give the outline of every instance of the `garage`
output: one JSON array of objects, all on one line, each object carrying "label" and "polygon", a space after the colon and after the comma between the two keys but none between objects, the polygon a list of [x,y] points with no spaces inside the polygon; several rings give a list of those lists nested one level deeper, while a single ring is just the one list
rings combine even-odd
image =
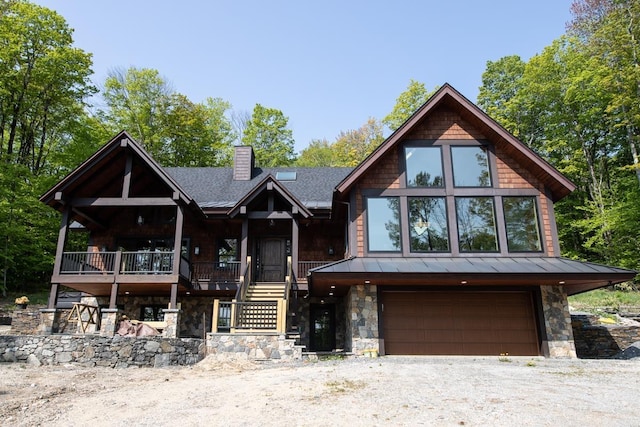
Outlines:
[{"label": "garage", "polygon": [[498,355],[507,353],[514,355],[539,355],[539,343],[531,292],[477,292],[469,291],[447,292],[404,292],[391,291],[382,293],[382,318],[385,353],[391,355]]}]

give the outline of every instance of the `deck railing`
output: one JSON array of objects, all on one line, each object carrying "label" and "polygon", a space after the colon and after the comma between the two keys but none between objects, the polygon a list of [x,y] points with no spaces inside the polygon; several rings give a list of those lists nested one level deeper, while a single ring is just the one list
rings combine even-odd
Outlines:
[{"label": "deck railing", "polygon": [[240,267],[241,263],[238,261],[231,262],[193,262],[192,279],[195,282],[237,282],[240,277]]},{"label": "deck railing", "polygon": [[333,261],[298,261],[297,276],[296,276],[298,280],[302,280],[307,281],[307,274],[310,269],[320,267],[328,264]]},{"label": "deck railing", "polygon": [[[109,252],[63,252],[59,273],[69,275],[92,275],[113,274],[117,273],[129,275],[144,274],[161,274],[165,275],[174,273],[173,269],[174,251],[168,251],[160,252],[156,251],[113,251]],[[185,258],[181,257],[179,269],[179,273],[186,278],[190,276],[190,267],[188,262]]]},{"label": "deck railing", "polygon": [[64,252],[62,256],[61,265],[61,273],[70,274],[113,274],[115,271],[114,266],[115,262],[116,252]]}]

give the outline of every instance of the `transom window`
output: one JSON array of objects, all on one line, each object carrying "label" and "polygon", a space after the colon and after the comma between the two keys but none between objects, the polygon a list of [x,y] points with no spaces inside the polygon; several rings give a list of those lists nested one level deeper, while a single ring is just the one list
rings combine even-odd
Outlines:
[{"label": "transom window", "polygon": [[368,251],[374,251],[398,252],[401,250],[400,229],[399,198],[395,197],[373,197],[367,199],[367,219],[368,241]]},{"label": "transom window", "polygon": [[441,147],[436,146],[426,147],[419,147],[407,146],[405,150],[406,179],[408,187],[443,187],[444,183],[442,161],[442,152]]},{"label": "transom window", "polygon": [[491,187],[492,185],[487,152],[487,148],[482,146],[453,146],[451,149],[454,183],[454,187]]}]

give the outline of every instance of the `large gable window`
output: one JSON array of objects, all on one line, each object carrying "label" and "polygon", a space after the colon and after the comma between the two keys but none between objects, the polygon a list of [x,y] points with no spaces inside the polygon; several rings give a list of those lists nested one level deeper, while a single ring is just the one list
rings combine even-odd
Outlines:
[{"label": "large gable window", "polygon": [[407,146],[405,149],[406,181],[408,187],[443,187],[444,185],[441,147],[421,147]]},{"label": "large gable window", "polygon": [[540,232],[535,197],[502,197],[507,239],[507,244],[509,252],[522,252],[541,251]]},{"label": "large gable window", "polygon": [[449,252],[449,238],[448,234],[446,204],[444,197],[408,197],[409,216],[410,238],[410,248],[411,252]]},{"label": "large gable window", "polygon": [[453,168],[454,184],[455,187],[492,187],[487,151],[487,147],[477,146],[455,146],[451,148]]},{"label": "large gable window", "polygon": [[456,208],[459,243],[460,252],[498,252],[498,244],[496,230],[494,199],[490,197],[456,197]]},{"label": "large gable window", "polygon": [[401,247],[399,213],[399,198],[395,197],[371,197],[367,199],[367,215],[368,249],[370,251],[400,252]]}]

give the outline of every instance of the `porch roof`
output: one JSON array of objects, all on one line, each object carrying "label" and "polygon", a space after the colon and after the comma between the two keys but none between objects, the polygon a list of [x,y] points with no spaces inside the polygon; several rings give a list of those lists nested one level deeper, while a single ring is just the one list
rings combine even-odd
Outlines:
[{"label": "porch roof", "polygon": [[332,207],[333,193],[335,188],[354,168],[334,167],[309,168],[305,167],[255,168],[251,180],[245,181],[233,180],[233,168],[196,167],[192,168],[178,167],[180,168],[165,168],[166,172],[193,198],[201,208],[232,208],[261,182],[270,175],[276,176],[278,172],[286,172],[295,171],[297,176],[295,180],[279,180],[278,182],[308,209],[328,209]]},{"label": "porch roof", "polygon": [[462,285],[470,286],[481,285],[521,286],[534,285],[563,285],[569,295],[575,294],[617,283],[632,280],[638,273],[632,270],[556,257],[439,257],[405,258],[384,257],[362,258],[355,257],[309,270],[309,283],[310,293],[324,294],[332,286],[344,286],[367,283],[378,285]]}]

